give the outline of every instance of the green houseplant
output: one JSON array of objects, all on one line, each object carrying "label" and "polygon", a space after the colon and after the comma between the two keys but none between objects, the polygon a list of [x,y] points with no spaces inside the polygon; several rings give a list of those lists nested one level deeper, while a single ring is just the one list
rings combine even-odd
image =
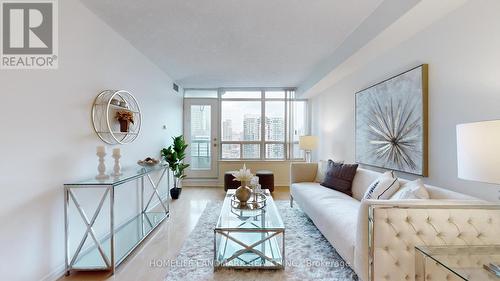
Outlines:
[{"label": "green houseplant", "polygon": [[172,172],[174,176],[174,187],[170,190],[170,194],[173,199],[178,199],[181,192],[180,184],[182,179],[186,177],[184,170],[189,167],[189,164],[182,163],[185,157],[185,151],[189,145],[185,143],[183,135],[171,138],[173,139],[173,144],[167,148],[162,149],[161,154],[162,156],[168,164],[169,168]]}]

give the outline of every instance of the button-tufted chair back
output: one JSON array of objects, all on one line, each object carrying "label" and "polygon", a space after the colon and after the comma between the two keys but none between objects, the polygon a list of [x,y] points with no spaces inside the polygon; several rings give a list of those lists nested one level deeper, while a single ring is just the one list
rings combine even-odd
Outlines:
[{"label": "button-tufted chair back", "polygon": [[500,206],[495,206],[448,203],[443,200],[439,205],[421,205],[403,206],[405,205],[387,207],[374,205],[370,209],[370,238],[371,246],[369,250],[371,257],[372,272],[370,280],[421,280],[422,276],[415,275],[415,245],[433,246],[450,245],[500,245]]}]

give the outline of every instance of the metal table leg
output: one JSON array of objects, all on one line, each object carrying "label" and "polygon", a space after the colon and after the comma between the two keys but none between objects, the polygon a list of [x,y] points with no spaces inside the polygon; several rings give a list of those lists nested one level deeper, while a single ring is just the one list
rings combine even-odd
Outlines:
[{"label": "metal table leg", "polygon": [[109,185],[108,189],[110,194],[110,244],[111,264],[111,273],[114,274],[115,270],[116,263],[115,262],[115,238],[114,217],[114,187]]},{"label": "metal table leg", "polygon": [[143,237],[145,233],[144,219],[145,220],[146,218],[146,214],[144,208],[144,177],[141,177],[141,181],[140,200],[140,207],[141,225],[141,233]]},{"label": "metal table leg", "polygon": [[67,277],[70,273],[69,266],[69,254],[70,256],[69,249],[69,218],[68,214],[69,204],[69,200],[68,187],[64,186],[64,208],[65,228],[65,274]]},{"label": "metal table leg", "polygon": [[93,228],[95,222],[101,210],[104,203],[106,197],[109,191],[109,186],[103,195],[99,204],[91,219],[89,220],[86,214],[81,205],[80,205],[76,196],[71,190],[70,188],[67,189],[69,197],[72,199],[77,211],[80,215],[82,220],[86,226],[86,230],[83,237],[74,254],[69,264],[69,269],[71,269],[75,263],[83,247],[88,235],[90,235],[108,269],[111,265],[102,247],[102,246],[97,238]]}]

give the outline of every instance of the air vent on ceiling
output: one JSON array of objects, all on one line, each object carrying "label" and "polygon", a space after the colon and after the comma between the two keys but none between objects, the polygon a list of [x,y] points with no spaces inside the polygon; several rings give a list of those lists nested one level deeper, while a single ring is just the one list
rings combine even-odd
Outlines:
[{"label": "air vent on ceiling", "polygon": [[177,92],[179,92],[179,86],[175,83],[173,83],[173,90]]}]

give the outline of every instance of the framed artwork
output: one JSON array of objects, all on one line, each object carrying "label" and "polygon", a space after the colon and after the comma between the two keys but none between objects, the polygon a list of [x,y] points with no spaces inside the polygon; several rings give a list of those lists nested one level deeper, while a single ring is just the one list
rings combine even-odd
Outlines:
[{"label": "framed artwork", "polygon": [[356,154],[356,162],[362,164],[424,176],[428,176],[428,65],[424,64],[397,75],[356,93],[355,99],[356,103],[355,108],[356,126],[355,130]]}]

